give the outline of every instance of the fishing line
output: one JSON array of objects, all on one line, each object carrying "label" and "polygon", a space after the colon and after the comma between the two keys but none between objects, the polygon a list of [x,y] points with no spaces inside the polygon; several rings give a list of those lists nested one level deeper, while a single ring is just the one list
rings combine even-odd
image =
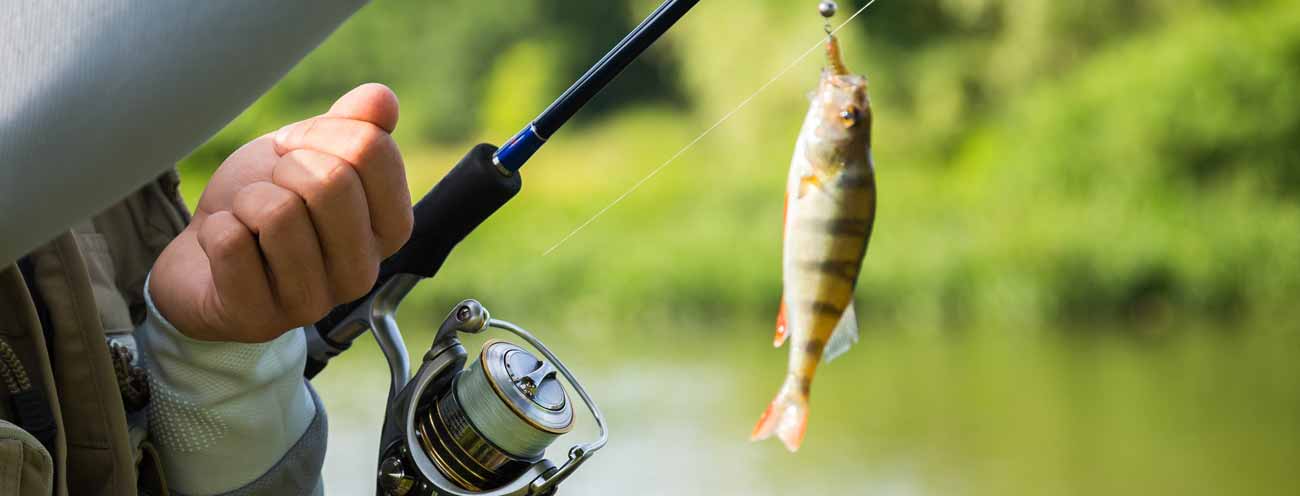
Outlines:
[{"label": "fishing line", "polygon": [[[733,109],[725,114],[711,126],[684,146],[669,158],[596,213],[549,248],[542,253],[543,257],[549,255],[630,195],[692,148],[712,132],[753,101],[753,100],[819,48],[825,40],[820,38],[817,42],[772,77]],[[877,1],[870,0],[847,19],[832,30],[828,31],[826,35],[831,36],[838,32]]]}]

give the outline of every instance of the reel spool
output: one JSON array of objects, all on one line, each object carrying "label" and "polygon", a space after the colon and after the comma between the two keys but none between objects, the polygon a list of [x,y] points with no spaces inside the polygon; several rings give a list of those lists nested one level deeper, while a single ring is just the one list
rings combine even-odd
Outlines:
[{"label": "reel spool", "polygon": [[421,414],[416,428],[422,447],[442,472],[464,489],[479,491],[499,486],[523,473],[529,465],[541,459],[546,449],[557,437],[571,430],[574,416],[566,393],[556,377],[556,369],[518,346],[502,341],[492,341],[485,344],[478,359],[453,379],[452,387],[431,404],[426,413]]},{"label": "reel spool", "polygon": [[[405,496],[449,495],[540,495],[553,493],[555,486],[606,443],[607,431],[598,408],[561,362],[539,341],[517,325],[493,319],[476,300],[464,300],[446,318],[419,370],[390,403],[382,440],[378,486],[380,495]],[[589,409],[601,432],[598,441],[571,447],[568,460],[560,467],[544,457],[546,448],[573,428],[574,418],[573,404],[558,376],[564,376]],[[468,368],[464,367],[468,355],[456,335],[460,332],[478,333],[490,326],[510,331],[542,353],[540,358],[512,342],[489,340]]]}]

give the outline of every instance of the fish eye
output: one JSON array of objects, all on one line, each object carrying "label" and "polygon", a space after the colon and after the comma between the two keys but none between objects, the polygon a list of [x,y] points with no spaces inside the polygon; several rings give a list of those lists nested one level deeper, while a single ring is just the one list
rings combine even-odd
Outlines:
[{"label": "fish eye", "polygon": [[849,107],[842,111],[839,115],[842,124],[846,127],[852,127],[857,124],[858,116],[858,110],[856,106],[850,105]]}]

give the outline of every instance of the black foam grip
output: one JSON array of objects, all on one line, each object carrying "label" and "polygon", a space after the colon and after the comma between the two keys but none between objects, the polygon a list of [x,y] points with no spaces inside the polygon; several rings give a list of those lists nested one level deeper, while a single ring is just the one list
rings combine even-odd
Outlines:
[{"label": "black foam grip", "polygon": [[[491,161],[497,148],[489,144],[478,144],[464,158],[413,207],[414,225],[411,237],[401,249],[381,264],[378,278],[370,293],[355,301],[336,307],[315,325],[323,337],[377,289],[394,275],[405,273],[428,277],[435,275],[455,246],[521,190],[521,178],[517,172],[507,176],[501,173]],[[350,343],[330,343],[345,348]]]}]

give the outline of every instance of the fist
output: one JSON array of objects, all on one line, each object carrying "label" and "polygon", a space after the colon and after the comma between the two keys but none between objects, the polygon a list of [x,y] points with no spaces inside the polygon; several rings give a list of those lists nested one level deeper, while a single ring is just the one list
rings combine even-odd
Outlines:
[{"label": "fist", "polygon": [[158,311],[182,333],[199,340],[257,342],[269,341],[294,328],[315,322],[336,305],[364,296],[375,282],[380,261],[397,251],[409,238],[413,221],[410,197],[400,150],[390,135],[399,119],[397,98],[385,85],[366,84],[344,95],[323,115],[295,123],[254,140],[237,150],[217,169],[198,202],[191,224],[165,249],[153,267],[149,291]]}]

